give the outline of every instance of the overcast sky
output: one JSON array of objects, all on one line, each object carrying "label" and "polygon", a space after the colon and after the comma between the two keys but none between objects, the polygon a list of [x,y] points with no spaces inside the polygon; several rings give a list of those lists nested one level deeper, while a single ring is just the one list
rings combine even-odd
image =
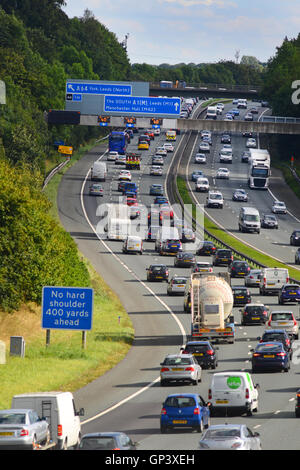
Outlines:
[{"label": "overcast sky", "polygon": [[97,20],[106,26],[110,31],[115,33],[120,43],[129,32],[127,44],[128,57],[131,63],[159,64],[164,63],[175,64],[181,62],[187,63],[216,62],[220,60],[234,60],[236,51],[240,51],[240,58],[244,55],[256,56],[260,61],[265,62],[276,53],[276,47],[280,46],[285,36],[289,38],[297,37],[300,30],[300,1],[294,0],[138,0],[66,0],[67,4],[63,9],[69,18],[82,16],[86,8],[92,12]]}]

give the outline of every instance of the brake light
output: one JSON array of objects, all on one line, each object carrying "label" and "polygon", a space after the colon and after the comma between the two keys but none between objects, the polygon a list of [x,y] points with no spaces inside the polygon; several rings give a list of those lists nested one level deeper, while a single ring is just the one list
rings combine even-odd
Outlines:
[{"label": "brake light", "polygon": [[200,413],[200,409],[199,408],[195,408],[194,411],[194,415],[199,415]]},{"label": "brake light", "polygon": [[184,350],[183,349],[182,354],[188,354],[190,353],[186,350]]},{"label": "brake light", "polygon": [[[260,355],[260,353],[253,353],[253,357],[259,357]],[[262,342],[261,340],[260,342]]]},{"label": "brake light", "polygon": [[211,349],[210,349],[205,352],[209,355],[213,355],[214,353],[215,352]]},{"label": "brake light", "polygon": [[284,352],[279,352],[281,353],[276,353],[277,356],[281,356],[282,357],[286,356],[286,353]]},{"label": "brake light", "polygon": [[208,391],[208,399],[211,400],[212,398],[212,393],[210,388]]},{"label": "brake light", "polygon": [[263,283],[266,284],[266,278],[264,276]]},{"label": "brake light", "polygon": [[164,372],[169,371],[169,368],[165,367],[164,366],[161,370],[161,372]]},{"label": "brake light", "polygon": [[28,429],[22,429],[20,432],[20,436],[23,437],[28,436],[29,434],[29,433]]},{"label": "brake light", "polygon": [[111,449],[114,450],[120,450],[120,448],[113,448],[115,449]]},{"label": "brake light", "polygon": [[245,393],[245,398],[248,399],[249,399],[250,394],[249,396],[249,390],[247,387]]},{"label": "brake light", "polygon": [[270,318],[267,324],[269,325],[267,326],[271,326],[271,318]]},{"label": "brake light", "polygon": [[293,323],[295,327],[297,324],[297,322],[294,318]]},{"label": "brake light", "polygon": [[167,413],[165,408],[162,408],[161,413],[161,415],[166,415]]},{"label": "brake light", "polygon": [[192,367],[188,367],[184,369],[187,371],[194,371],[194,368]]},{"label": "brake light", "polygon": [[63,435],[62,426],[60,423],[57,427],[57,435],[61,437]]},{"label": "brake light", "polygon": [[267,316],[265,315],[267,315],[267,311],[263,311],[263,315]]}]

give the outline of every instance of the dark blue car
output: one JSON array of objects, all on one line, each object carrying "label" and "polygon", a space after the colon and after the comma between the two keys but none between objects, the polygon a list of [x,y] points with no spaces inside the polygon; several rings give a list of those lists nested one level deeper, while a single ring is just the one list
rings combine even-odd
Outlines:
[{"label": "dark blue car", "polygon": [[282,305],[287,302],[296,302],[300,303],[300,286],[296,284],[285,284],[281,289],[279,292],[278,297],[278,302],[281,306]]},{"label": "dark blue car", "polygon": [[194,171],[192,174],[191,178],[193,182],[196,182],[198,178],[204,176],[203,172],[200,170],[198,171]]},{"label": "dark blue car", "polygon": [[180,394],[172,394],[167,397],[163,405],[160,418],[160,425],[161,433],[166,433],[168,429],[177,428],[193,428],[198,432],[202,432],[204,428],[208,428],[209,424],[210,413],[208,404],[204,400],[199,394],[191,393],[182,393]]},{"label": "dark blue car", "polygon": [[252,358],[252,373],[259,371],[272,371],[270,370],[283,371],[288,372],[290,368],[290,360],[289,353],[285,349],[281,342],[266,342],[264,343],[259,343],[253,351]]}]

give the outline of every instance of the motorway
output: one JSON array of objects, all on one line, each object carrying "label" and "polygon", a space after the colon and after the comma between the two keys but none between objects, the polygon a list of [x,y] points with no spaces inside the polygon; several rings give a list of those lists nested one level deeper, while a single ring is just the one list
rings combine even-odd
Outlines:
[{"label": "motorway", "polygon": [[[196,386],[186,385],[172,385],[161,388],[159,382],[160,365],[166,354],[179,352],[190,331],[190,315],[183,312],[183,297],[169,297],[166,292],[166,283],[150,283],[146,281],[146,268],[153,262],[166,263],[170,268],[170,275],[177,273],[189,275],[190,269],[174,268],[172,257],[158,256],[154,251],[153,242],[145,242],[143,256],[122,254],[122,243],[107,241],[96,235],[96,227],[99,220],[97,209],[102,200],[88,195],[89,180],[88,173],[93,162],[100,157],[105,159],[105,148],[100,145],[87,154],[64,175],[58,193],[58,206],[61,222],[74,238],[80,250],[92,263],[95,268],[117,294],[131,318],[135,329],[135,339],[128,355],[113,369],[87,386],[74,393],[77,406],[86,408],[82,425],[83,432],[122,430],[139,442],[139,450],[192,450],[197,449],[200,435],[195,432],[177,430],[161,436],[159,426],[159,417],[164,398],[175,391],[189,392],[196,389],[206,401],[212,370],[204,370],[201,383]],[[294,399],[300,384],[296,349],[289,373],[266,373],[254,374],[254,383],[260,383],[258,412],[251,417],[240,416],[211,418],[211,424],[227,422],[246,423],[251,429],[260,432],[263,450],[280,449],[299,449],[298,434],[298,422],[294,414]],[[234,308],[236,340],[234,345],[219,344],[219,364],[216,371],[233,370],[251,371],[250,349],[257,344],[257,338],[264,330],[263,326],[241,326],[239,308]],[[163,133],[151,145],[150,151],[143,151],[141,171],[133,171],[133,180],[139,184],[139,194],[140,202],[149,206],[154,199],[149,194],[149,187],[153,182],[164,183],[168,166],[174,155],[168,154],[162,178],[149,176],[149,163],[153,147],[165,141]],[[119,167],[112,162],[108,162],[109,174],[104,186],[104,201],[118,201],[119,194],[116,189]],[[278,299],[272,296],[263,297],[258,294],[257,289],[251,289],[253,300],[261,301],[273,308]],[[244,184],[243,171],[239,180],[238,167],[232,188]],[[232,209],[225,206],[223,211],[213,210],[214,214],[224,212],[223,224],[228,222],[227,218]],[[260,203],[270,195],[261,191],[258,199]],[[137,150],[137,139],[136,135],[130,145],[130,149]],[[260,236],[250,235],[258,247]],[[294,312],[298,318],[298,306],[290,305]],[[219,138],[214,136],[215,148],[219,145]],[[243,284],[242,280],[233,280],[233,284]],[[237,137],[238,145],[242,146],[241,138]],[[209,256],[200,258],[209,261]],[[231,230],[237,224],[232,222]],[[240,147],[237,151],[238,161]],[[229,205],[229,189],[227,203]],[[235,152],[235,140],[233,146]]]}]

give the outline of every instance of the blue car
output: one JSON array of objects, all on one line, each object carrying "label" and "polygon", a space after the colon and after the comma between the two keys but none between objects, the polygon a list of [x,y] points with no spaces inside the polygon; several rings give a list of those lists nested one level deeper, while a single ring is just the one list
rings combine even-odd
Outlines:
[{"label": "blue car", "polygon": [[192,181],[195,182],[196,182],[198,178],[204,176],[203,172],[200,170],[196,171],[195,170],[192,174]]},{"label": "blue car", "polygon": [[209,427],[210,415],[209,406],[199,394],[193,393],[179,393],[170,395],[166,399],[161,410],[160,423],[160,427],[161,433],[165,433],[172,428],[192,428],[199,432],[203,432],[203,429]]},{"label": "blue car", "polygon": [[160,184],[152,184],[150,188],[150,195],[159,196],[163,196],[163,186]]},{"label": "blue car", "polygon": [[234,107],[231,111],[235,116],[239,116],[240,114],[239,109],[235,108]]},{"label": "blue car", "polygon": [[168,198],[161,196],[157,196],[154,201],[154,204],[162,205],[163,204],[168,204]]},{"label": "blue car", "polygon": [[282,305],[287,302],[296,302],[300,303],[300,286],[296,284],[285,284],[281,289],[279,292],[278,297],[278,302],[281,306]]},{"label": "blue car", "polygon": [[288,372],[290,368],[290,358],[289,354],[285,349],[282,342],[271,342],[259,343],[253,351],[252,349],[252,373],[259,371],[277,370],[282,371]]}]

